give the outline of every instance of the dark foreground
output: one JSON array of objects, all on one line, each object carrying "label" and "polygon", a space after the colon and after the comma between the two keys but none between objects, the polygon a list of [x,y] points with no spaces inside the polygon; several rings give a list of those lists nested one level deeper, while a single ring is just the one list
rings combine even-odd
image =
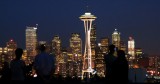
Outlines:
[{"label": "dark foreground", "polygon": [[[103,79],[92,79],[88,80],[74,79],[53,79],[49,81],[45,81],[45,82],[41,80],[35,78],[33,79],[28,79],[24,81],[16,81],[4,80],[0,80],[0,84],[114,84],[112,82],[110,83],[105,83],[105,80]],[[160,83],[153,83],[149,82],[141,83],[134,83],[130,82],[127,84],[160,84]],[[121,84],[120,81],[121,80],[114,80],[117,81],[117,84]]]}]

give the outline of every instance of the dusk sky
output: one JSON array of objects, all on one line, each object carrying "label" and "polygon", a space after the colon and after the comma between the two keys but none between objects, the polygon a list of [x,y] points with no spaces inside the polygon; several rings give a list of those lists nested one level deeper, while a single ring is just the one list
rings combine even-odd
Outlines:
[{"label": "dusk sky", "polygon": [[69,39],[72,33],[80,33],[84,43],[84,29],[83,22],[78,18],[87,11],[86,5],[91,13],[97,17],[97,18],[94,22],[96,25],[97,40],[99,43],[99,39],[103,37],[107,37],[111,38],[111,35],[116,27],[121,34],[121,39],[127,44],[129,36],[133,37],[135,41],[135,46],[142,48],[144,53],[160,55],[160,0],[0,0],[0,47],[6,46],[6,42],[10,40],[10,39],[14,39],[17,43],[19,47],[25,48],[25,32],[26,26],[34,26],[38,23],[38,41],[42,40],[51,41],[55,35],[59,35],[62,40],[62,45],[68,47],[69,43]]}]

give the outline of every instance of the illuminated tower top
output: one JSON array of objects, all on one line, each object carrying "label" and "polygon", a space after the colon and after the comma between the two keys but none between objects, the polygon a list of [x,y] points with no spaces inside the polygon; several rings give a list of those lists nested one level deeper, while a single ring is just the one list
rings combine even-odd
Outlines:
[{"label": "illuminated tower top", "polygon": [[116,28],[115,31],[114,30],[113,34],[120,34]]},{"label": "illuminated tower top", "polygon": [[119,50],[120,48],[120,32],[116,31],[118,30],[116,28],[112,34],[112,44],[114,44]]},{"label": "illuminated tower top", "polygon": [[96,19],[98,17],[96,17],[89,12],[84,13],[86,14],[80,16],[79,18],[83,21],[88,20],[92,21]]}]

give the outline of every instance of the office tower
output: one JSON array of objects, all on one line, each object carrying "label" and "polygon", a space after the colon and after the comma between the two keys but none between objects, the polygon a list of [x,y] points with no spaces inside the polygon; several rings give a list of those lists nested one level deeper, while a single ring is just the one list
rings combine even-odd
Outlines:
[{"label": "office tower", "polygon": [[108,53],[109,49],[108,50],[109,46],[108,48],[109,44],[109,38],[108,37],[104,37],[100,39],[100,43],[98,43],[98,46],[96,50],[96,71],[98,76],[103,77],[105,76],[105,66],[104,63],[105,65],[104,59],[104,55]]},{"label": "office tower", "polygon": [[143,55],[142,48],[135,48],[135,59],[137,60],[141,58],[142,58]]},{"label": "office tower", "polygon": [[31,61],[32,62],[34,58],[37,54],[37,27],[26,27],[26,45],[27,55]]},{"label": "office tower", "polygon": [[7,52],[8,54],[7,50],[8,51],[7,47],[0,47],[0,69],[1,71],[3,62],[7,61],[8,63],[9,58]]},{"label": "office tower", "polygon": [[73,68],[74,67],[73,64],[72,56],[73,58],[72,49],[73,48],[69,47],[67,49],[67,53],[68,57],[66,67],[67,65],[67,71],[66,69],[67,73],[67,76],[72,77],[75,75],[72,73],[74,73]]},{"label": "office tower", "polygon": [[27,56],[27,50],[25,49],[24,48],[22,56],[22,60],[24,60],[26,65],[29,65],[30,63],[30,61]]},{"label": "office tower", "polygon": [[100,45],[99,45],[103,54],[107,54],[109,50],[108,47],[109,49],[109,38],[107,37],[103,37],[105,38],[101,38],[100,41]]},{"label": "office tower", "polygon": [[91,55],[92,59],[92,68],[95,68],[95,54],[96,50],[95,52],[96,46],[96,25],[94,23],[91,28],[90,40],[91,42],[91,53],[92,57]]},{"label": "office tower", "polygon": [[66,67],[67,62],[68,54],[67,56],[67,51],[65,47],[63,47],[61,51],[62,52],[59,58],[59,63],[58,61],[59,64],[58,65],[59,71],[59,75],[63,76],[61,77],[66,77],[67,75],[67,65]]},{"label": "office tower", "polygon": [[84,13],[86,14],[80,16],[79,18],[84,22],[85,34],[85,44],[84,57],[83,55],[84,58],[83,63],[82,78],[83,80],[83,76],[85,72],[87,75],[84,75],[88,78],[90,78],[90,72],[91,74],[94,70],[92,68],[92,61],[91,63],[92,59],[91,49],[90,40],[90,36],[92,24],[92,22],[97,18],[89,12]]},{"label": "office tower", "polygon": [[15,58],[15,51],[17,47],[17,43],[12,39],[10,40],[8,40],[10,41],[6,43],[7,50],[7,54],[9,58],[8,62],[9,60],[9,62]]},{"label": "office tower", "polygon": [[130,59],[135,59],[135,42],[133,38],[131,37],[129,37],[128,44],[128,54],[131,56]]},{"label": "office tower", "polygon": [[[105,67],[104,63],[105,65],[104,58],[104,54],[106,54],[108,47],[108,43],[107,45],[108,41],[108,38],[104,38],[102,42],[102,39],[100,44],[99,42],[98,45],[96,48],[96,55],[95,64],[96,74],[100,77],[105,77]],[[106,49],[106,47],[107,47],[107,48]]]},{"label": "office tower", "polygon": [[121,40],[120,43],[120,50],[123,50],[127,55],[126,44],[124,43],[125,42]]},{"label": "office tower", "polygon": [[115,30],[112,34],[112,44],[114,44],[119,50],[120,48],[120,32],[116,31],[118,30],[116,28]]},{"label": "office tower", "polygon": [[129,60],[128,58],[129,64],[130,67],[134,67],[135,64],[137,64],[137,62],[135,58],[135,43],[133,38],[131,37],[129,37],[128,44],[128,56]]},{"label": "office tower", "polygon": [[80,37],[80,34],[76,33],[72,33],[70,40],[70,45],[71,53],[71,57],[70,57],[72,61],[73,65],[73,68],[70,70],[74,70],[72,71],[73,73],[73,75],[77,76],[81,76],[82,64],[82,41]]},{"label": "office tower", "polygon": [[56,67],[55,74],[58,74],[59,72],[59,61],[61,53],[61,40],[59,36],[57,35],[56,34],[53,38],[52,43],[52,55],[53,53],[56,57],[56,61],[55,65]]}]

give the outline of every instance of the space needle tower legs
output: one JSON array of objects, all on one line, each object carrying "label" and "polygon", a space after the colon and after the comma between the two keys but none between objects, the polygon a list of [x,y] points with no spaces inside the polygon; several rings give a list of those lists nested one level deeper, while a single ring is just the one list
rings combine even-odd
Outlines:
[{"label": "space needle tower legs", "polygon": [[90,41],[90,35],[92,24],[92,22],[97,18],[89,12],[84,13],[86,14],[80,16],[79,18],[84,22],[85,34],[85,47],[83,59],[83,63],[82,74],[82,80],[84,77],[84,73],[86,73],[85,77],[86,76],[88,78],[90,78],[90,73],[94,72],[93,71],[92,66],[91,48]]}]

